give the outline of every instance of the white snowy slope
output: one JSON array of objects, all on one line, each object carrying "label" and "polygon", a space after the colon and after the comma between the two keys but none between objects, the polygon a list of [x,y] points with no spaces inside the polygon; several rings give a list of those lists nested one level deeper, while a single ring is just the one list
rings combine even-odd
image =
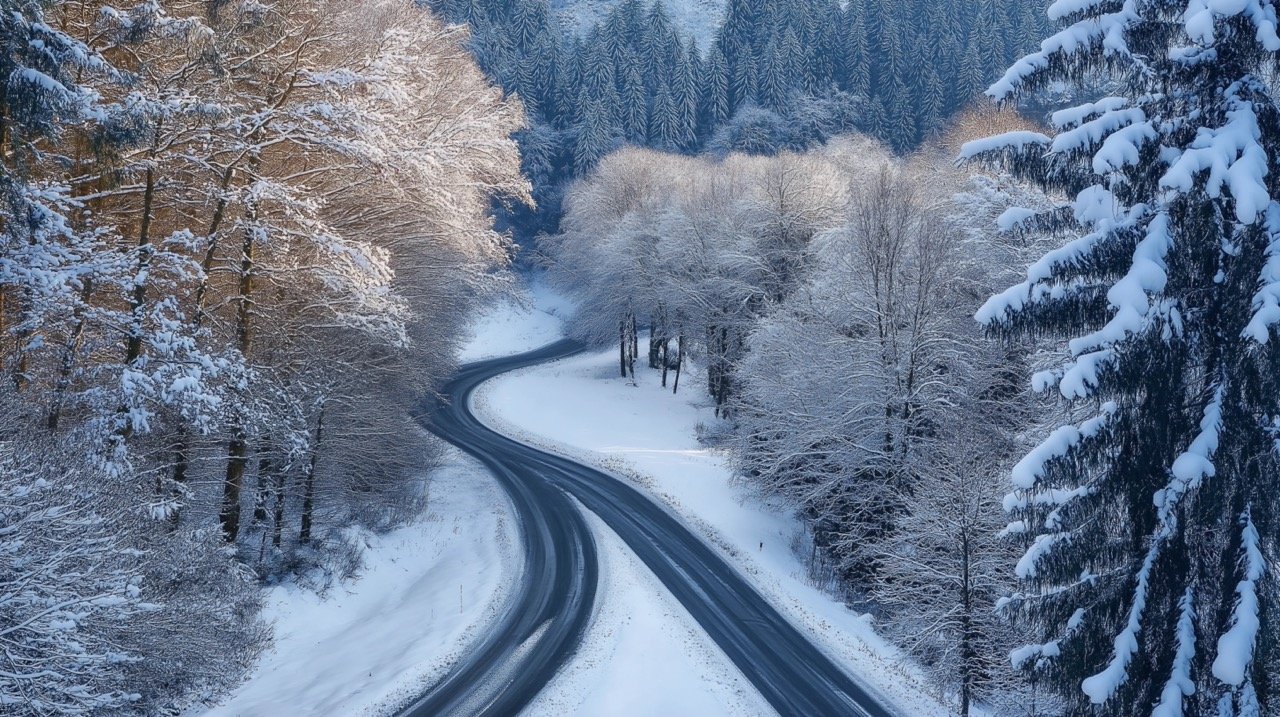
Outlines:
[{"label": "white snowy slope", "polygon": [[429,511],[417,522],[384,536],[365,535],[364,569],[355,581],[334,587],[324,598],[292,585],[271,589],[265,616],[275,623],[275,642],[250,679],[205,717],[277,717],[283,715],[385,715],[440,677],[493,618],[505,599],[504,587],[515,583],[519,564],[516,529],[503,493],[479,465],[457,454],[454,463],[431,473]]},{"label": "white snowy slope", "polygon": [[[476,399],[476,410],[487,421],[534,444],[608,470],[632,481],[665,503],[729,557],[777,607],[849,669],[850,673],[907,714],[940,717],[951,713],[924,678],[898,650],[877,636],[869,617],[856,613],[807,581],[807,573],[793,546],[802,545],[800,521],[781,506],[767,504],[734,480],[723,453],[705,448],[696,439],[699,424],[711,424],[715,419],[703,400],[705,381],[695,368],[686,371],[678,397],[658,387],[659,374],[638,368],[638,386],[619,378],[615,350],[603,350],[502,377],[484,387]],[[649,668],[634,652],[618,648],[610,659],[611,669],[643,676]],[[733,710],[703,712],[698,710],[646,711],[641,706],[635,714],[736,714]],[[670,688],[681,692],[698,688],[688,683],[702,679],[691,675]]]},{"label": "white snowy slope", "polygon": [[490,307],[475,318],[470,327],[471,337],[459,353],[459,359],[465,363],[526,352],[553,342],[563,337],[564,321],[575,309],[535,277],[528,286],[517,294],[497,296]]},{"label": "white snowy slope", "polygon": [[[726,0],[663,0],[669,16],[677,28],[686,33],[693,35],[697,40],[699,48],[705,51],[713,38],[721,20]],[[554,14],[571,30],[579,34],[584,34],[605,18],[614,7],[621,4],[624,0],[551,0],[550,5]],[[645,8],[652,3],[645,1]]]},{"label": "white snowy slope", "polygon": [[753,717],[775,714],[762,697],[656,577],[601,519],[584,510],[599,546],[600,578],[596,610],[582,646],[573,659],[522,714],[526,717],[665,717],[679,715]]}]

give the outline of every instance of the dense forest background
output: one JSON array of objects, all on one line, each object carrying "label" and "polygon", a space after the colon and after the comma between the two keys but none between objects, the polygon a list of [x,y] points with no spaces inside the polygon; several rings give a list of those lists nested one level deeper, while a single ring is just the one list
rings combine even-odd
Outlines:
[{"label": "dense forest background", "polygon": [[519,208],[506,216],[520,239],[557,230],[566,183],[589,172],[603,156],[625,144],[685,154],[740,152],[759,155],[810,148],[844,132],[855,131],[877,138],[901,154],[933,134],[1044,36],[1050,23],[1037,3],[1018,0],[905,0],[729,0],[714,38],[704,47],[674,22],[663,1],[625,0],[583,36],[558,23],[546,0],[429,0],[429,4],[451,21],[468,24],[473,32],[469,45],[481,68],[498,84],[524,101],[531,126],[518,135],[524,172],[534,185],[537,209]]}]

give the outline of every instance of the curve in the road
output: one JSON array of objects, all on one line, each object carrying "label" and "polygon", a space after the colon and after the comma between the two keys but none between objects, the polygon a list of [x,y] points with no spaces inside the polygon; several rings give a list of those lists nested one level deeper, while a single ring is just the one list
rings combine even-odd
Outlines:
[{"label": "curve in the road", "polygon": [[[895,713],[870,694],[764,599],[735,568],[663,507],[615,477],[508,438],[482,425],[469,410],[469,399],[480,383],[509,371],[566,357],[582,351],[576,343],[563,341],[531,353],[470,365],[446,388],[449,403],[429,414],[431,430],[486,463],[512,495],[530,556],[517,600],[485,639],[449,676],[402,716],[409,717],[451,714],[517,714],[574,654],[589,617],[597,576],[594,543],[570,495],[604,520],[667,587],[777,712],[788,717],[895,717]],[[563,583],[550,591],[540,584],[539,576]],[[521,645],[543,625],[532,648]],[[576,569],[582,579],[576,586],[570,578]],[[497,689],[501,700],[485,696]],[[573,604],[559,603],[569,595]]]},{"label": "curve in the road", "polygon": [[399,713],[401,717],[440,717],[446,715],[475,715],[479,717],[503,717],[517,714],[536,696],[579,646],[592,612],[598,580],[598,564],[593,536],[578,507],[542,475],[540,467],[509,451],[509,441],[484,427],[469,411],[469,398],[481,383],[504,372],[564,356],[570,348],[559,344],[509,359],[468,364],[441,390],[442,401],[433,401],[416,417],[425,427],[479,460],[499,481],[511,499],[521,532],[525,562],[519,584],[506,610],[459,663],[429,691]]}]

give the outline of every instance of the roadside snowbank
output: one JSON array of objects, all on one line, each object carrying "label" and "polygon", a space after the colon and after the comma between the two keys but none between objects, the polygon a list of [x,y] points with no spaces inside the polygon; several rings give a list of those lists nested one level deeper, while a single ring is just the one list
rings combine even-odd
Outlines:
[{"label": "roadside snowbank", "polygon": [[625,478],[661,500],[731,560],[774,605],[846,665],[854,676],[909,716],[949,715],[949,710],[930,694],[930,685],[895,648],[875,634],[868,616],[860,615],[809,583],[803,563],[792,548],[802,530],[799,520],[783,506],[767,504],[734,481],[723,452],[704,448],[696,438],[700,426],[716,420],[704,401],[705,379],[696,371],[686,371],[678,397],[659,387],[659,373],[637,368],[637,386],[619,377],[615,351],[604,350],[505,376],[485,385],[475,399],[477,413],[507,432]]},{"label": "roadside snowbank", "polygon": [[478,630],[493,620],[505,599],[505,586],[515,583],[519,571],[518,538],[506,499],[494,481],[477,464],[457,453],[449,464],[431,473],[429,511],[417,522],[385,535],[365,535],[364,567],[357,581],[335,587],[325,598],[290,584],[270,589],[264,617],[275,623],[275,642],[250,679],[205,717],[275,717],[281,715],[347,715],[388,713],[440,677],[475,638]]},{"label": "roadside snowbank", "polygon": [[517,295],[497,297],[488,309],[477,316],[470,327],[471,337],[458,354],[463,363],[522,353],[544,346],[563,337],[563,320],[573,313],[573,307],[535,278],[526,290]]}]

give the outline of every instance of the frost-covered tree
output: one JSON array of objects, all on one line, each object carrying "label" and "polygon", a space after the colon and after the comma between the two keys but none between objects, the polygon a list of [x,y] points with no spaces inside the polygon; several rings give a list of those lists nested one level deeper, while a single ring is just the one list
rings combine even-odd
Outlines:
[{"label": "frost-covered tree", "polygon": [[1174,2],[1170,0],[1058,0],[1048,12],[1063,27],[988,91],[1005,101],[1057,82],[1085,82],[1093,72],[1107,77],[1113,95],[1053,114],[1054,137],[1020,131],[967,145],[963,155],[1005,159],[1014,172],[1067,199],[1049,212],[1011,214],[1006,223],[1056,231],[1072,239],[1031,266],[1024,281],[990,300],[976,317],[1005,336],[1051,336],[1069,339],[1064,363],[1035,376],[1034,389],[1061,394],[1075,419],[1050,433],[1013,471],[1014,491],[1006,502],[1027,550],[1014,568],[1023,585],[1004,607],[1033,624],[1040,641],[1016,652],[1013,659],[1064,696],[1070,714],[1263,715],[1276,710],[1277,625],[1277,456],[1276,325],[1280,317],[1279,115],[1271,85],[1280,44],[1271,0]]},{"label": "frost-covered tree", "polygon": [[521,104],[490,85],[463,47],[464,31],[446,27],[420,8],[392,1],[359,4],[285,0],[268,3],[147,2],[124,8],[90,0],[82,3],[4,2],[0,17],[0,355],[5,377],[0,403],[0,707],[3,714],[165,714],[185,710],[194,695],[212,696],[240,676],[264,637],[255,622],[258,578],[322,561],[343,526],[389,527],[421,505],[423,472],[436,454],[407,409],[450,370],[465,311],[509,259],[510,241],[492,227],[492,201],[528,199],[511,133],[524,127]]},{"label": "frost-covered tree", "polygon": [[921,454],[923,468],[906,501],[908,507],[891,534],[876,543],[873,554],[883,566],[884,578],[873,584],[870,593],[886,614],[879,628],[896,643],[917,657],[946,691],[955,694],[958,716],[968,717],[979,704],[999,714],[1017,714],[1026,695],[1006,656],[1019,638],[1012,625],[995,612],[995,605],[1011,586],[1007,566],[1015,551],[1001,534],[1001,500],[1005,491],[1001,462],[1009,456],[1010,441],[1002,405],[986,405],[976,396],[961,403],[953,429]]}]

